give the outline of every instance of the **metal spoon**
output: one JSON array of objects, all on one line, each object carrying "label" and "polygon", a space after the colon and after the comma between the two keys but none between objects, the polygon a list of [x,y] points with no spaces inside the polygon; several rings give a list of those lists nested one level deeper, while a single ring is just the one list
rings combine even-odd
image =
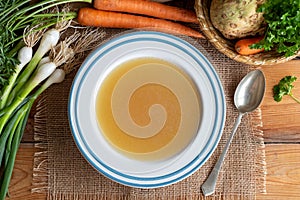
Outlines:
[{"label": "metal spoon", "polygon": [[248,73],[241,81],[236,89],[234,96],[234,103],[239,112],[239,114],[235,123],[233,129],[227,142],[218,160],[206,181],[204,183],[201,187],[204,195],[208,196],[214,193],[219,172],[222,166],[224,159],[229,148],[231,142],[239,125],[244,114],[250,112],[254,111],[261,103],[263,99],[265,91],[265,78],[263,73],[259,70],[255,70]]}]

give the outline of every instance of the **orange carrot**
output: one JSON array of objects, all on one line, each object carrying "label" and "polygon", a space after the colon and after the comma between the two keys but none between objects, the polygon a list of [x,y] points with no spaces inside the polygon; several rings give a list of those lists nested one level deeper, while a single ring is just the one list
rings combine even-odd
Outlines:
[{"label": "orange carrot", "polygon": [[184,35],[193,37],[198,38],[204,38],[202,34],[195,30],[180,24],[173,22],[161,19],[152,18],[127,14],[107,11],[98,10],[91,8],[85,7],[87,8],[80,8],[78,13],[77,20],[80,24],[86,26],[90,26],[110,28],[135,28],[144,29],[169,33],[177,35]]},{"label": "orange carrot", "polygon": [[195,13],[189,10],[172,6],[167,5],[160,3],[147,0],[94,0],[93,4],[94,8],[101,10],[113,11],[131,13],[151,16],[154,17],[178,21],[196,23],[198,23],[197,17]]},{"label": "orange carrot", "polygon": [[257,43],[263,39],[263,36],[259,36],[259,37],[250,38],[242,39],[236,42],[235,46],[235,50],[241,55],[251,55],[262,52],[265,50],[263,49],[254,49],[249,47],[252,45]]}]

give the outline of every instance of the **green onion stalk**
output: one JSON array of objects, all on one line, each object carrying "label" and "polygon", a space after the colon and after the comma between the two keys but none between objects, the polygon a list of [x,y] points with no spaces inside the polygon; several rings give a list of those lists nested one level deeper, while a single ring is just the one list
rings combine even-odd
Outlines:
[{"label": "green onion stalk", "polygon": [[[2,127],[0,138],[0,160],[1,164],[0,177],[0,200],[4,200],[8,191],[9,183],[11,178],[15,160],[16,156],[25,127],[28,119],[29,114],[33,104],[40,94],[53,84],[62,82],[64,80],[65,74],[62,69],[57,69],[49,67],[47,63],[38,69],[38,71],[33,78],[32,77],[28,83],[27,90],[24,90],[23,96],[21,95],[12,105],[8,107],[10,111],[13,110],[9,115],[8,119],[6,119],[6,114],[2,115],[0,120],[2,125],[4,118],[6,120],[5,127]],[[35,87],[45,79],[47,80],[32,94],[28,95]]]},{"label": "green onion stalk", "polygon": [[[8,188],[12,173],[16,156],[32,105],[39,95],[54,83],[61,82],[64,78],[64,74],[63,70],[55,69],[58,67],[50,62],[44,64],[39,67],[37,67],[42,58],[46,55],[51,48],[57,44],[60,35],[58,30],[49,27],[65,20],[70,20],[78,17],[76,12],[67,12],[45,13],[53,8],[68,3],[82,2],[91,3],[91,0],[43,0],[33,5],[30,0],[8,0],[6,1],[0,1],[0,200],[4,200],[8,192]],[[33,52],[32,47],[27,46],[22,37],[32,33],[22,33],[27,26],[32,27],[38,27],[33,31],[39,31],[42,29],[47,29],[42,38],[37,49]],[[42,25],[37,26],[42,22]]]},{"label": "green onion stalk", "polygon": [[32,105],[32,101],[28,101],[27,103],[20,107],[20,108],[12,118],[8,122],[6,127],[1,136],[0,143],[0,158],[2,161],[0,175],[0,200],[4,200],[8,191],[8,188],[12,173],[16,156],[17,151],[23,134]]}]

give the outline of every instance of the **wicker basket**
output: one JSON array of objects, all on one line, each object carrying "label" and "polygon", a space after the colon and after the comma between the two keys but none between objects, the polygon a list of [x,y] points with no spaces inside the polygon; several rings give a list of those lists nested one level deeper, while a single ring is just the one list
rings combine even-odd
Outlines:
[{"label": "wicker basket", "polygon": [[230,58],[236,61],[252,65],[272,65],[286,62],[296,57],[298,55],[291,56],[287,58],[284,56],[279,54],[274,51],[267,51],[257,54],[248,56],[244,56],[240,55],[235,51],[234,47],[235,41],[224,38],[219,31],[215,29],[210,20],[209,11],[211,0],[195,0],[195,8],[200,25],[200,29],[209,41],[221,52],[226,55]]}]

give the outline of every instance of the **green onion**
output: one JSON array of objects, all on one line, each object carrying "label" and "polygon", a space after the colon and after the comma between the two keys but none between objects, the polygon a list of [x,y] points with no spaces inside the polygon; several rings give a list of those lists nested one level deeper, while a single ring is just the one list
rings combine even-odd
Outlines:
[{"label": "green onion", "polygon": [[[10,138],[9,142],[6,144],[5,157],[4,161],[1,157],[2,162],[4,162],[3,169],[3,174],[0,174],[0,200],[4,200],[8,190],[8,188],[12,173],[17,152],[26,124],[33,102],[34,101],[28,101],[16,114],[9,122],[6,129],[5,129],[4,133],[9,134]],[[1,141],[1,146],[2,144],[6,141]]]},{"label": "green onion", "polygon": [[9,97],[9,103],[13,100],[15,96],[24,85],[42,58],[51,48],[52,47],[56,45],[59,39],[59,31],[55,29],[49,29],[43,36],[40,43],[39,47],[31,60],[28,65],[19,77],[18,77],[16,86],[11,93]]},{"label": "green onion", "polygon": [[10,76],[14,73],[15,67],[18,63],[17,59],[13,57],[14,47],[21,41],[23,36],[19,34],[21,30],[28,26],[34,26],[42,22],[46,23],[40,28],[46,28],[51,26],[57,23],[57,21],[63,20],[67,20],[76,18],[77,13],[73,12],[65,13],[44,13],[48,10],[67,3],[83,2],[88,3],[92,3],[92,0],[43,0],[35,4],[30,4],[31,0],[7,0],[3,1],[0,1],[0,91],[2,91],[4,86],[8,84]]},{"label": "green onion", "polygon": [[[65,41],[58,44],[61,29],[58,30],[50,28],[58,23],[68,21],[76,17],[78,13],[72,12],[67,12],[45,13],[45,11],[66,3],[79,2],[84,2],[91,3],[93,0],[43,0],[36,4],[30,4],[31,0],[7,0],[5,1],[0,1],[0,101],[0,200],[4,200],[7,194],[16,156],[28,117],[31,107],[40,94],[53,84],[63,81],[65,75],[65,71],[57,68],[61,64],[74,57],[74,50],[70,48],[70,44],[77,42],[76,36],[71,36]],[[36,42],[29,43],[22,38],[31,37],[32,32],[38,34],[46,29],[37,48],[32,48]],[[83,46],[90,43],[94,40],[89,41],[85,40],[83,45],[76,44],[81,51]],[[47,55],[51,49],[55,49],[53,55],[49,54],[50,58]],[[20,35],[23,29],[24,33]],[[36,49],[33,54],[33,49]]]},{"label": "green onion", "polygon": [[[12,173],[18,147],[19,147],[20,141],[22,137],[22,134],[26,125],[27,120],[32,106],[37,97],[44,91],[53,84],[63,82],[65,75],[64,71],[60,69],[56,69],[40,88],[36,90],[34,94],[27,98],[22,101],[25,103],[9,121],[0,138],[0,161],[2,160],[4,169],[3,174],[0,174],[0,200],[5,199]],[[3,161],[3,155],[5,151],[5,158]],[[41,67],[41,71],[45,67]],[[7,140],[9,136],[9,140]]]},{"label": "green onion", "polygon": [[15,71],[15,73],[10,77],[8,85],[5,86],[3,92],[1,99],[0,105],[0,109],[3,109],[6,104],[8,97],[11,92],[12,89],[19,74],[23,68],[32,58],[32,51],[33,51],[31,47],[24,47],[19,51],[18,55],[18,59],[20,63],[16,66]]}]

